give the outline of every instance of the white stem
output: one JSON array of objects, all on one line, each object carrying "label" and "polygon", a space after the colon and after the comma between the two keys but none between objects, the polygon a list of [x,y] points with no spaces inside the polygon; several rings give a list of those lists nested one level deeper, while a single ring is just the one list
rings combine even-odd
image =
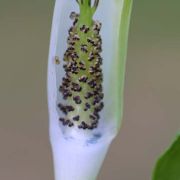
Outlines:
[{"label": "white stem", "polygon": [[95,180],[98,174],[107,151],[110,144],[106,142],[104,143],[87,144],[81,145],[74,141],[63,139],[62,137],[54,143],[52,143],[53,155],[54,160],[55,180]]}]

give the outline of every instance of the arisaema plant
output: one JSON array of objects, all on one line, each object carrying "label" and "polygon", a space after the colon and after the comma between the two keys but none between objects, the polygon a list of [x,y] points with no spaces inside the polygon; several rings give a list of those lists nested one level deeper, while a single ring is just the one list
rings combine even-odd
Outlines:
[{"label": "arisaema plant", "polygon": [[[50,139],[53,153],[55,176],[55,180],[95,180],[98,174],[109,147],[121,126],[123,106],[123,93],[126,58],[128,33],[132,4],[132,0],[56,0],[55,5],[51,36],[48,66],[48,99],[50,126]],[[155,171],[154,176],[154,180],[171,180],[159,178],[159,173]],[[156,166],[158,167],[161,162]]]},{"label": "arisaema plant", "polygon": [[55,5],[52,27],[50,47],[48,67],[48,98],[50,125],[50,137],[52,148],[54,161],[55,177],[56,180],[95,180],[105,157],[109,146],[116,135],[121,124],[123,104],[123,91],[128,31],[132,4],[132,0],[56,0]]}]

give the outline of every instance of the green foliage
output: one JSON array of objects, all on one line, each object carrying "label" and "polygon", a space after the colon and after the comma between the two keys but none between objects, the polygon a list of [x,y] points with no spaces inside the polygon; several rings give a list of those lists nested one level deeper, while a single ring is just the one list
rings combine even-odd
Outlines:
[{"label": "green foliage", "polygon": [[152,180],[180,180],[180,135],[178,135],[176,139],[171,146],[160,158],[157,162],[155,167]]}]

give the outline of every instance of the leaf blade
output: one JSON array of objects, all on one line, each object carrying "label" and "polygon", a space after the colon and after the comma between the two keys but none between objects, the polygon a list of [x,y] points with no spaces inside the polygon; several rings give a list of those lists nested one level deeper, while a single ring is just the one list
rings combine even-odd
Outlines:
[{"label": "leaf blade", "polygon": [[165,153],[160,157],[155,166],[153,174],[152,180],[180,180],[180,134],[179,134],[176,139],[170,147],[171,148],[167,149]]}]

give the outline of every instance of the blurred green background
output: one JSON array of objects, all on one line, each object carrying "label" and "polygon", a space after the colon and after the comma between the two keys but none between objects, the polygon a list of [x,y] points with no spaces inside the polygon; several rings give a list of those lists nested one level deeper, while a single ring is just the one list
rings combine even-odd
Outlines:
[{"label": "blurred green background", "polygon": [[[180,125],[180,22],[180,0],[135,0],[133,8],[129,39],[129,44],[126,75],[124,115],[123,124],[121,131],[111,146],[98,180],[146,180],[150,179],[151,173],[155,160],[169,143],[179,129]],[[51,156],[51,151],[48,139],[48,119],[46,93],[46,75],[49,41],[54,0],[0,0],[0,179],[5,180],[53,180],[53,166]]]}]

